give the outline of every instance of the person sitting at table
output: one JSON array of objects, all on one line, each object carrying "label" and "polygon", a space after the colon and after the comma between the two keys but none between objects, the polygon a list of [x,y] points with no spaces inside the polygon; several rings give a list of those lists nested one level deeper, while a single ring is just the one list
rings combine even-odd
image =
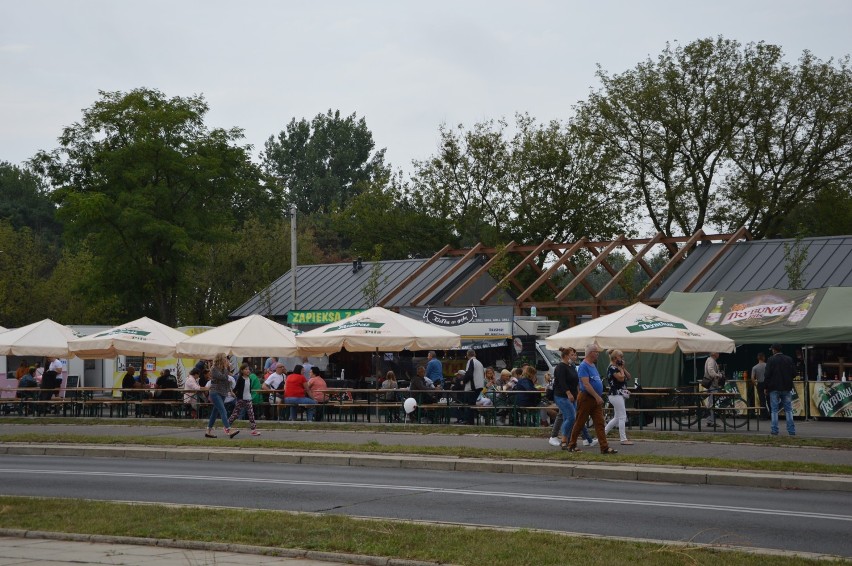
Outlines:
[{"label": "person sitting at table", "polygon": [[20,379],[17,386],[19,390],[15,395],[19,398],[24,399],[28,398],[33,399],[36,397],[33,393],[20,391],[20,389],[31,388],[38,388],[39,385],[35,377],[35,367],[30,367],[27,372]]},{"label": "person sitting at table", "polygon": [[39,400],[50,400],[58,391],[61,385],[61,377],[58,376],[63,370],[62,363],[58,360],[51,363],[49,370],[43,374],[41,385],[41,392],[39,396]]},{"label": "person sitting at table", "polygon": [[131,365],[127,365],[126,372],[122,379],[121,385],[122,393],[122,398],[126,400],[133,400],[138,399],[138,395],[130,390],[138,388],[137,382],[135,378],[135,367]]},{"label": "person sitting at table", "polygon": [[174,400],[178,398],[178,392],[173,390],[178,388],[177,380],[171,373],[170,368],[162,369],[160,376],[157,379],[155,385],[156,390],[154,395],[158,398],[164,400]]},{"label": "person sitting at table", "polygon": [[22,360],[19,365],[16,371],[15,378],[19,381],[28,371],[29,366],[26,361],[26,360]]},{"label": "person sitting at table", "polygon": [[318,403],[326,403],[328,400],[328,395],[326,391],[328,388],[326,381],[324,379],[322,371],[316,366],[311,366],[310,371],[310,377],[308,381],[308,384],[314,400]]},{"label": "person sitting at table", "polygon": [[[312,405],[317,403],[310,395],[311,390],[307,380],[303,373],[303,367],[298,363],[293,369],[292,373],[288,374],[285,380],[284,391],[284,403],[290,406],[290,420],[295,421],[298,416],[298,405]],[[314,409],[308,406],[306,418],[309,422],[314,420]]]},{"label": "person sitting at table", "polygon": [[146,388],[150,386],[150,381],[147,374],[147,370],[143,367],[141,368],[138,376],[136,380],[137,384],[138,384],[138,388]]},{"label": "person sitting at table", "polygon": [[[426,370],[425,366],[421,365],[417,367],[416,374],[412,379],[409,386],[409,390],[413,392],[417,391],[419,392],[430,391],[434,391],[434,386],[430,387],[425,378]],[[420,393],[414,397],[418,400],[418,404],[426,404],[433,403],[435,399],[432,394],[424,393]]]},{"label": "person sitting at table", "polygon": [[518,382],[515,388],[516,391],[525,391],[517,395],[517,405],[523,407],[531,407],[539,405],[541,395],[536,389],[534,382],[537,377],[537,373],[535,367],[531,366],[526,366],[525,370]]}]

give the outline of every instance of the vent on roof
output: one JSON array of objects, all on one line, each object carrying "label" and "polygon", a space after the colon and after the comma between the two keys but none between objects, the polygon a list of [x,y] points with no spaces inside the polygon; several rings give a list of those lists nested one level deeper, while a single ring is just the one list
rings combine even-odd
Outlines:
[{"label": "vent on roof", "polygon": [[362,257],[361,259],[360,257],[358,258],[352,262],[353,266],[352,272],[354,274],[363,269]]}]

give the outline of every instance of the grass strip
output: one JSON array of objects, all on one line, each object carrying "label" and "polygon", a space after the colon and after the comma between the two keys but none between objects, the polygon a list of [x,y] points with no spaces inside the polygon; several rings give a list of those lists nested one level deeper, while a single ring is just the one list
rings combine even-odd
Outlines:
[{"label": "grass strip", "polygon": [[218,447],[349,453],[426,455],[447,457],[510,460],[573,462],[598,462],[653,465],[728,470],[744,470],[846,475],[852,475],[852,465],[841,465],[799,462],[742,460],[675,456],[637,455],[620,454],[605,456],[592,451],[586,451],[581,454],[572,454],[564,451],[544,450],[539,451],[464,447],[390,445],[382,444],[375,440],[370,440],[360,444],[345,443],[247,439],[242,440],[191,438],[140,437],[68,434],[64,433],[51,434],[22,433],[0,435],[0,443],[51,444],[76,444],[175,447]]},{"label": "grass strip", "polygon": [[[649,566],[694,565],[763,566],[768,556],[732,551],[719,551],[706,548],[581,537],[539,531],[478,528],[410,523],[397,520],[365,520],[336,515],[308,514],[277,511],[203,508],[120,503],[69,499],[12,497],[0,497],[0,521],[10,528],[74,533],[189,540],[345,553],[428,561],[466,566],[534,566],[637,564]],[[772,565],[822,564],[826,562],[798,557],[771,556]]]},{"label": "grass strip", "polygon": [[[283,423],[271,421],[258,421],[258,428],[265,430],[326,430],[371,433],[405,433],[455,435],[491,435],[515,438],[548,438],[550,427],[506,427],[420,424],[413,425],[393,424],[307,422]],[[774,436],[752,432],[730,433],[641,430],[634,428],[630,431],[630,438],[646,440],[710,442],[719,443],[809,447],[845,450],[852,450],[852,438],[817,438]],[[118,419],[66,417],[59,418],[43,417],[36,419],[25,417],[0,417],[0,424],[31,425],[76,425],[141,426],[201,429],[205,423],[199,420],[175,419]]]}]

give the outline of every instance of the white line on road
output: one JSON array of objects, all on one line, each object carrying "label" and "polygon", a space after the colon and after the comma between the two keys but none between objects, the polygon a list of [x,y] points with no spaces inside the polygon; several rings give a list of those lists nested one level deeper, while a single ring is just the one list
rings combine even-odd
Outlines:
[{"label": "white line on road", "polygon": [[659,507],[703,510],[818,519],[847,521],[852,522],[852,516],[845,515],[774,509],[756,508],[690,503],[612,498],[586,497],[462,489],[444,488],[404,485],[314,481],[271,478],[254,478],[168,474],[151,474],[132,472],[111,472],[64,470],[22,469],[0,469],[0,474],[16,473],[31,474],[112,477],[124,477],[197,481],[214,481],[238,483],[248,483],[348,488],[427,493],[466,495],[481,497],[540,500]]}]

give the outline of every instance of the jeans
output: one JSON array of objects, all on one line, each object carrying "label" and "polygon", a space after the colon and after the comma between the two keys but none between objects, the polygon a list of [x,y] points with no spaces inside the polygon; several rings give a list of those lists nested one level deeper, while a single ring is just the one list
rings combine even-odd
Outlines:
[{"label": "jeans", "polygon": [[623,442],[628,440],[625,428],[627,417],[625,403],[625,398],[619,394],[617,395],[609,395],[608,399],[614,410],[614,416],[605,427],[605,432],[608,433],[617,423],[619,431],[620,439]]},{"label": "jeans", "polygon": [[[316,404],[316,401],[307,397],[285,397],[284,401],[285,405],[290,405],[290,420],[295,421],[298,415],[298,404]],[[314,421],[314,408],[307,408],[307,421]]]},{"label": "jeans", "polygon": [[223,397],[219,394],[211,390],[209,393],[209,398],[212,405],[210,415],[208,421],[208,429],[212,429],[215,422],[217,413],[220,415],[224,428],[229,429],[230,425],[224,403]]},{"label": "jeans", "polygon": [[[562,429],[564,418],[561,409],[557,414],[552,427],[551,437],[558,437],[562,434]],[[584,440],[590,443],[594,440],[585,425],[581,431],[581,435]],[[570,425],[566,432],[569,434],[573,425]],[[576,416],[576,399],[573,403]]]},{"label": "jeans", "polygon": [[771,411],[771,434],[775,435],[779,434],[778,421],[779,405],[783,404],[783,408],[785,412],[787,432],[791,436],[796,434],[792,406],[792,391],[769,391]]},{"label": "jeans", "polygon": [[560,411],[562,418],[562,424],[560,432],[563,441],[567,441],[567,439],[573,426],[576,416],[576,408],[573,402],[566,397],[554,396],[554,400]]}]

